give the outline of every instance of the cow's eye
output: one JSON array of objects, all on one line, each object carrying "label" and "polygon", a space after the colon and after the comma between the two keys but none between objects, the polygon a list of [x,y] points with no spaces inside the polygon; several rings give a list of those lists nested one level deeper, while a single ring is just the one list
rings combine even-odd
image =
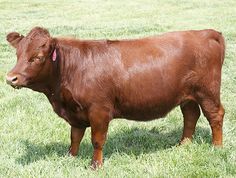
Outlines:
[{"label": "cow's eye", "polygon": [[27,61],[31,63],[34,62],[35,62],[36,58],[34,57],[32,58],[31,58]]},{"label": "cow's eye", "polygon": [[32,63],[33,62],[40,61],[42,59],[38,57],[32,57],[34,58],[30,58],[29,62]]}]

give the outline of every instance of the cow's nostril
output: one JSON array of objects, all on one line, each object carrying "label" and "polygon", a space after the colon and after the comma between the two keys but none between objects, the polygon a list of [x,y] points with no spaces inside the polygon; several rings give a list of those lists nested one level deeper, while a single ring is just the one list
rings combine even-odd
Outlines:
[{"label": "cow's nostril", "polygon": [[16,83],[17,81],[17,77],[15,75],[12,79],[12,83]]}]

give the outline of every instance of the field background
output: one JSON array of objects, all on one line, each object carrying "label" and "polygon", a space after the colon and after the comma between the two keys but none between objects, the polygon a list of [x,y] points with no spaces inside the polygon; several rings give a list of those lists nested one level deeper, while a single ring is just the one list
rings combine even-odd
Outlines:
[{"label": "field background", "polygon": [[[48,0],[38,1],[34,0],[30,1],[23,0],[7,1],[0,0],[0,177],[124,177],[236,177],[236,53],[236,0],[223,1],[215,0],[208,1],[202,0],[157,0],[114,0],[110,1],[106,0],[54,1]],[[211,146],[211,131],[208,123],[202,115],[199,120],[193,143],[178,147],[177,145],[182,133],[183,121],[180,109],[176,108],[166,118],[144,123],[118,119],[111,122],[107,141],[104,150],[104,167],[98,171],[93,171],[89,169],[92,153],[92,146],[90,140],[90,129],[87,129],[78,157],[72,158],[66,155],[70,140],[70,127],[65,121],[57,117],[45,96],[27,89],[15,90],[5,84],[5,74],[14,66],[16,59],[15,50],[8,45],[5,39],[7,32],[16,31],[26,35],[33,26],[42,26],[48,29],[53,36],[71,36],[84,39],[101,39],[108,38],[113,39],[136,38],[178,30],[214,28],[222,32],[225,37],[227,45],[226,57],[223,68],[222,85],[222,101],[226,110],[224,125],[224,148],[218,149]]]}]

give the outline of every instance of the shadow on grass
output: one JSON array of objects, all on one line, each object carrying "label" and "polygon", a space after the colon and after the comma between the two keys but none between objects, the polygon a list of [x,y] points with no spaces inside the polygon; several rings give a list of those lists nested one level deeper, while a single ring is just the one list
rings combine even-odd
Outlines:
[{"label": "shadow on grass", "polygon": [[[111,134],[109,135],[104,148],[104,157],[109,158],[114,152],[123,154],[139,156],[141,154],[160,151],[163,150],[168,149],[174,146],[178,145],[180,138],[182,134],[182,128],[178,128],[169,132],[160,132],[155,126],[151,129],[137,128],[132,128],[127,130],[122,130],[118,133]],[[25,153],[15,161],[19,164],[26,165],[35,162],[39,160],[43,160],[54,156],[58,157],[62,157],[66,156],[68,151],[69,145],[61,142],[55,143],[56,142],[45,145],[43,144],[36,144],[25,140],[20,142],[25,146]],[[202,140],[206,143],[211,143],[211,135],[209,129],[201,128],[197,128],[194,141],[201,144]],[[91,143],[87,143],[82,141],[78,157],[82,159],[87,159],[92,157],[92,151],[93,151]]]},{"label": "shadow on grass", "polygon": [[23,165],[27,165],[31,163],[35,162],[39,160],[44,160],[53,156],[61,157],[66,155],[66,151],[68,150],[68,145],[65,144],[61,142],[54,142],[46,145],[42,143],[43,144],[36,144],[27,140],[20,141],[23,146],[24,144],[25,150],[24,154],[20,157],[16,159],[16,162],[19,164]]}]

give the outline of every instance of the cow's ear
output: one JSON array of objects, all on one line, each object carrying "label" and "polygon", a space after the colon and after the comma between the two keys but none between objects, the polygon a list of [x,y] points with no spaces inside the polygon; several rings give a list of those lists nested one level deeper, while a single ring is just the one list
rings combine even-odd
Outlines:
[{"label": "cow's ear", "polygon": [[14,32],[9,33],[6,37],[7,41],[14,47],[17,48],[19,43],[24,37],[25,36],[18,34],[20,33]]}]

